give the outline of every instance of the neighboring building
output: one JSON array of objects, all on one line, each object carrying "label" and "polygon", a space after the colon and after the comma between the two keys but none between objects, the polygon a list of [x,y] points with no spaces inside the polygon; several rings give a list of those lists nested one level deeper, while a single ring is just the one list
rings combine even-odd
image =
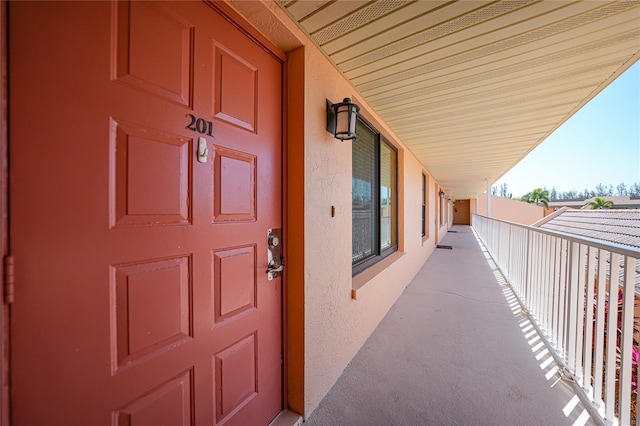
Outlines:
[{"label": "neighboring building", "polygon": [[610,209],[588,210],[579,210],[568,208],[563,208],[537,222],[533,226],[575,235],[633,247],[640,248],[640,209],[631,209],[623,211]]},{"label": "neighboring building", "polygon": [[[542,229],[550,230],[578,236],[640,249],[640,209],[617,210],[611,209],[587,210],[578,210],[567,207],[563,207],[533,225]],[[640,259],[635,259],[636,269],[635,279],[636,291],[640,291]],[[621,267],[619,274],[621,283],[623,271]],[[621,265],[625,264],[622,258]],[[610,260],[608,255],[607,262]]]},{"label": "neighboring building", "polygon": [[[636,209],[640,208],[640,196],[602,196],[601,198],[605,200],[609,200],[614,203],[612,209]],[[588,203],[593,201],[596,197],[593,197],[588,199],[555,200],[549,202],[549,207],[554,210],[556,210],[562,207],[569,207],[577,209],[589,209]]]}]

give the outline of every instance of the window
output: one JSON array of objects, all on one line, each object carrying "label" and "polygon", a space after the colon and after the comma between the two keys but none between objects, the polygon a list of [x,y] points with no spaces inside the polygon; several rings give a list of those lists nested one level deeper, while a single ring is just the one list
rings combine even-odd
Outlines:
[{"label": "window", "polygon": [[370,126],[359,119],[357,126],[357,137],[352,143],[352,262],[355,273],[359,272],[393,252],[397,250],[397,151],[390,145]]},{"label": "window", "polygon": [[427,236],[427,219],[426,221],[427,215],[426,211],[427,205],[427,176],[423,172],[422,177],[422,234],[421,234],[423,238]]},{"label": "window", "polygon": [[443,226],[445,222],[445,202],[444,193],[440,188],[439,195],[440,195],[439,200],[439,226]]}]

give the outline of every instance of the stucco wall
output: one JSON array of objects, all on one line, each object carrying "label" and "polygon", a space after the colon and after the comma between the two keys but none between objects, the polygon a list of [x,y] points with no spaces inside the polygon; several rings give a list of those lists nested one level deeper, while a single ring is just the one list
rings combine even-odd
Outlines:
[{"label": "stucco wall", "polygon": [[[390,133],[336,70],[314,46],[307,45],[305,67],[306,78],[305,145],[305,398],[305,417],[315,408],[424,262],[434,247],[430,241],[423,245],[421,234],[421,216],[422,166]],[[345,97],[350,97],[361,106],[363,115],[398,148],[399,223],[400,249],[405,254],[393,256],[394,261],[376,275],[371,277],[376,268],[361,273],[369,279],[358,276],[354,279],[359,287],[354,296],[351,261],[351,180],[351,142],[340,142],[325,131],[325,98],[337,103]],[[331,206],[336,206],[336,217],[330,217]]]},{"label": "stucco wall", "polygon": [[[543,207],[516,200],[491,195],[490,208],[491,217],[497,219],[509,221],[527,225],[530,225],[544,217],[544,211]],[[482,194],[477,199],[478,207],[477,214],[487,216],[487,203],[486,194]],[[475,200],[471,200],[472,206]]]},{"label": "stucco wall", "polygon": [[[451,221],[439,227],[437,205],[438,183],[428,175],[428,237],[422,238],[422,166],[325,57],[289,19],[287,15],[271,2],[230,2],[234,7],[272,42],[288,54],[288,138],[287,142],[288,206],[287,304],[288,406],[308,417],[333,385],[368,337],[434,249],[436,240],[442,239]],[[352,212],[351,207],[352,158],[350,141],[340,142],[326,132],[326,100],[337,102],[349,96],[361,107],[361,114],[398,149],[398,252],[352,278],[351,247]],[[331,206],[335,207],[335,217],[331,216]]]}]

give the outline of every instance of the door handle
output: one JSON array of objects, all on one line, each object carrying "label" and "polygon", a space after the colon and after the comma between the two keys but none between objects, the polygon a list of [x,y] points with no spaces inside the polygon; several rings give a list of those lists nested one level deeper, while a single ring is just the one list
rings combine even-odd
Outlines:
[{"label": "door handle", "polygon": [[284,268],[284,265],[280,264],[279,266],[273,259],[269,264],[268,266],[267,273],[282,272]]},{"label": "door handle", "polygon": [[284,259],[282,255],[282,246],[281,242],[282,238],[282,229],[269,229],[267,235],[267,278],[270,281],[281,276],[284,268]]}]

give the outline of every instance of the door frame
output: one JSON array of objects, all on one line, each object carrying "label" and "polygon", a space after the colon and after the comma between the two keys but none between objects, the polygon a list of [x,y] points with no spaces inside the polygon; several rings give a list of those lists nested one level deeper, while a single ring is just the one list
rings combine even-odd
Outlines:
[{"label": "door frame", "polygon": [[0,111],[0,235],[0,241],[2,258],[0,264],[0,272],[2,279],[2,289],[0,293],[0,349],[0,426],[9,426],[10,422],[9,375],[9,346],[10,342],[9,327],[9,307],[5,296],[6,282],[5,260],[9,252],[8,225],[8,90],[8,1],[0,0],[0,102],[1,106]]}]

